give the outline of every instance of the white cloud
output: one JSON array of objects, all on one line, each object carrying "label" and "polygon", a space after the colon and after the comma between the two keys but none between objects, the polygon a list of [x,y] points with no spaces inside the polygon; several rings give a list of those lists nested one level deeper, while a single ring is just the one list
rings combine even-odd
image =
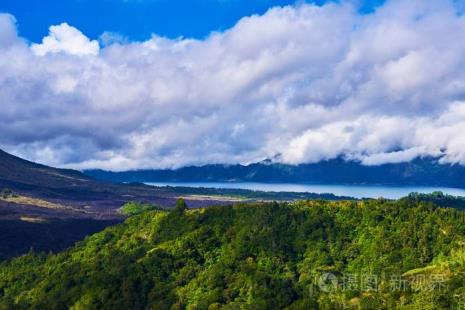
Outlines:
[{"label": "white cloud", "polygon": [[417,156],[443,156],[443,161],[465,163],[465,43],[465,20],[452,1],[391,0],[370,15],[360,15],[349,4],[330,4],[320,7],[307,4],[271,9],[265,15],[246,17],[226,32],[214,33],[204,40],[179,39],[173,40],[154,35],[146,42],[130,42],[114,34],[101,36],[102,47],[74,28],[65,24],[52,27],[42,43],[29,45],[16,34],[15,21],[11,15],[0,15],[0,43],[8,48],[0,49],[0,145],[20,155],[54,165],[81,168],[101,167],[115,170],[154,167],[174,167],[190,164],[252,162],[280,154],[283,161],[291,163],[312,162],[341,156],[359,160],[368,165],[409,160]]},{"label": "white cloud", "polygon": [[56,53],[63,52],[68,54],[81,56],[86,55],[97,55],[99,51],[99,46],[98,41],[90,40],[77,29],[68,25],[66,22],[56,26],[51,26],[49,29],[49,35],[43,38],[42,44],[34,44],[30,47],[38,56],[43,56],[49,53]]},{"label": "white cloud", "polygon": [[11,45],[17,41],[16,20],[13,15],[7,14],[0,14],[0,49],[5,48]]},{"label": "white cloud", "polygon": [[[388,163],[396,163],[407,162],[416,158],[421,155],[425,153],[424,149],[417,147],[399,151],[387,152],[383,153],[371,154],[365,157],[361,160],[364,165],[376,165]],[[437,154],[440,155],[442,154]]]}]

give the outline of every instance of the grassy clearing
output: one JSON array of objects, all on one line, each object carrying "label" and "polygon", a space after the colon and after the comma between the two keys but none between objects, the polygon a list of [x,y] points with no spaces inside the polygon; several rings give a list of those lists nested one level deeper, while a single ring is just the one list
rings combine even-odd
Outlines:
[{"label": "grassy clearing", "polygon": [[0,196],[0,200],[3,201],[20,205],[25,205],[37,207],[42,208],[58,210],[66,210],[83,213],[89,214],[93,213],[91,211],[85,210],[80,209],[69,206],[48,201],[42,199],[25,196],[15,194],[8,196]]},{"label": "grassy clearing", "polygon": [[25,216],[21,216],[20,219],[21,221],[33,223],[47,223],[48,221],[46,219],[34,217]]},{"label": "grassy clearing", "polygon": [[7,197],[0,197],[1,200],[12,203],[18,204],[35,206],[43,208],[52,209],[71,209],[71,207],[68,207],[60,204],[54,203],[47,201],[41,199],[24,196],[11,196]]},{"label": "grassy clearing", "polygon": [[120,213],[126,216],[131,216],[139,214],[147,211],[158,210],[162,210],[163,208],[159,206],[146,203],[136,202],[132,201],[134,202],[129,202],[124,205],[119,209],[119,213]]}]

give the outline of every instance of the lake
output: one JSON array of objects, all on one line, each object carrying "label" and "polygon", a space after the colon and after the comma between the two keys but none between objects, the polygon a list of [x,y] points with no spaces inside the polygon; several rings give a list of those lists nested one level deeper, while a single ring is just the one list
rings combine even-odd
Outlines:
[{"label": "lake", "polygon": [[145,184],[156,186],[172,186],[201,188],[199,187],[210,188],[245,189],[247,190],[284,192],[306,192],[322,194],[323,193],[331,193],[338,196],[348,196],[356,198],[375,198],[382,197],[390,199],[395,199],[407,196],[410,192],[429,193],[436,191],[441,191],[446,194],[457,196],[465,196],[465,189],[441,187],[402,186],[348,185],[328,185],[302,184],[280,183],[235,182],[158,182],[154,183],[147,183]]}]

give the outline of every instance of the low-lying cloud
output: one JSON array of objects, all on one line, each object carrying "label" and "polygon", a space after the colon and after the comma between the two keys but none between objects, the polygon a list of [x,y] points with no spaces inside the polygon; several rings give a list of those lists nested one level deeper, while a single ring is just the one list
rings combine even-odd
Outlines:
[{"label": "low-lying cloud", "polygon": [[50,27],[50,33],[42,42],[32,43],[18,36],[15,17],[0,13],[0,145],[7,150],[30,159],[64,167],[122,170],[138,168],[157,168],[210,163],[246,163],[273,157],[287,163],[315,162],[340,156],[361,161],[368,165],[406,161],[419,156],[442,156],[442,161],[465,164],[465,21],[455,1],[391,0],[371,14],[361,14],[350,4],[328,4],[321,7],[307,4],[271,9],[264,15],[243,18],[232,29],[213,33],[204,40],[180,39],[172,40],[155,35],[145,42],[130,42],[116,34],[104,33],[99,43],[66,23]]}]

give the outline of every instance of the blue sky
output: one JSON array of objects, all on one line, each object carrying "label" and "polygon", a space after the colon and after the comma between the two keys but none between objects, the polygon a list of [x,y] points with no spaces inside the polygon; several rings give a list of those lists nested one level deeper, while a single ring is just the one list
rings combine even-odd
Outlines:
[{"label": "blue sky", "polygon": [[[90,38],[97,38],[105,31],[115,32],[123,35],[133,41],[138,41],[148,39],[152,33],[172,38],[178,37],[203,38],[212,31],[220,31],[232,27],[240,18],[254,14],[262,14],[271,7],[295,4],[296,0],[45,0],[1,0],[0,5],[0,12],[8,12],[17,18],[20,35],[34,42],[38,42],[47,35],[49,26],[65,22],[79,29]],[[384,2],[381,0],[366,0],[360,2],[360,10],[368,11]],[[326,0],[317,0],[312,3],[321,4]]]}]

